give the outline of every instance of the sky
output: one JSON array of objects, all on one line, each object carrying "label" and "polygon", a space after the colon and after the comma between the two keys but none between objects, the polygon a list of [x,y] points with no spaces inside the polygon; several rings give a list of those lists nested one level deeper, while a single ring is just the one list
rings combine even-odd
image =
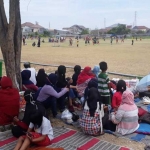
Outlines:
[{"label": "sky", "polygon": [[[132,25],[134,24],[135,12],[136,10],[136,25],[141,26],[139,25],[144,25],[150,28],[150,0],[20,0],[21,18],[22,23],[26,22],[30,22],[34,23],[37,21],[38,23],[46,28],[49,28],[49,23],[51,29],[61,29],[64,27],[69,27],[75,24],[82,25],[86,27],[91,29],[108,27],[109,26],[118,23]],[[4,0],[5,8],[7,17],[8,17],[9,11],[9,0]],[[105,24],[104,21],[104,17],[105,19]]]}]

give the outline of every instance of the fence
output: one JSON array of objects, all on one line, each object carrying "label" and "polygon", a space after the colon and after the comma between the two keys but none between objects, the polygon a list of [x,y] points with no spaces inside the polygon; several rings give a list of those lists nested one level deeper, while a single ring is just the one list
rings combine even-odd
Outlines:
[{"label": "fence", "polygon": [[[56,70],[57,70],[57,69],[59,65],[48,64],[44,64],[32,62],[30,62],[31,65],[35,67],[36,70],[41,69],[39,68],[44,67],[46,71],[46,72],[50,72],[48,73],[53,72]],[[120,77],[133,78],[137,78],[140,79],[144,76],[136,75],[127,74],[112,72],[107,72],[108,74],[114,76],[112,77],[117,77],[115,76]],[[68,75],[69,75],[73,73],[73,68],[75,67],[71,66],[66,66]],[[2,66],[2,61],[4,60],[0,60],[0,76],[3,74],[1,74],[3,69],[4,72],[5,69],[3,64]],[[21,64],[25,63],[27,61],[22,61]]]}]

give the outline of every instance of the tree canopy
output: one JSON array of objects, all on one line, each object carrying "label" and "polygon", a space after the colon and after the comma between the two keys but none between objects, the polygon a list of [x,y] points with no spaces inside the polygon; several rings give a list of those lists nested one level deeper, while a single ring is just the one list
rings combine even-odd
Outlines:
[{"label": "tree canopy", "polygon": [[115,27],[108,31],[107,33],[110,34],[119,34],[117,35],[121,34],[119,35],[126,34],[130,33],[130,29],[127,29],[125,25],[120,25],[117,27]]},{"label": "tree canopy", "polygon": [[88,34],[89,34],[89,31],[87,30],[83,30],[81,33],[81,35]]}]

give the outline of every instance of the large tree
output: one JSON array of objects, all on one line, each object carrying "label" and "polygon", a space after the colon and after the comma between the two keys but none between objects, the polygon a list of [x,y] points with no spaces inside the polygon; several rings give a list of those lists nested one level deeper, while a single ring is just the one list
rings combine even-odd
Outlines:
[{"label": "large tree", "polygon": [[117,35],[128,34],[130,31],[130,29],[127,29],[125,25],[120,25],[117,27],[115,27],[111,29],[111,30],[106,33],[111,34],[119,34]]},{"label": "large tree", "polygon": [[4,1],[2,0],[0,0],[0,45],[4,61],[5,65],[6,72],[7,76],[11,78],[14,86],[18,88],[19,89],[21,89],[21,79],[20,70],[21,52],[21,48],[22,34],[21,25],[20,6],[20,0],[9,0],[9,21],[8,23],[7,19],[4,6]]}]

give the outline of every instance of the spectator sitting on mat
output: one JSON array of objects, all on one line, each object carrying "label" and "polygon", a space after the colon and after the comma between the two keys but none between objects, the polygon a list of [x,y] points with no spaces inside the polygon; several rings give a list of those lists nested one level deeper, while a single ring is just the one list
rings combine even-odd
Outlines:
[{"label": "spectator sitting on mat", "polygon": [[46,74],[44,69],[39,69],[38,73],[36,77],[37,82],[36,86],[41,87],[43,87],[45,84],[47,76],[48,78],[47,74]]},{"label": "spectator sitting on mat", "polygon": [[47,110],[50,106],[52,110],[53,117],[56,117],[57,113],[57,103],[56,98],[58,98],[62,97],[65,93],[69,91],[69,89],[68,88],[64,88],[59,91],[61,92],[58,92],[55,90],[56,86],[57,79],[57,75],[56,75],[53,73],[49,75],[47,79],[46,83],[42,88],[39,93],[38,98],[37,96],[37,101],[41,102]]},{"label": "spectator sitting on mat", "polygon": [[23,70],[30,70],[31,71],[31,75],[30,79],[34,84],[35,86],[36,84],[36,72],[34,68],[32,66],[31,68],[30,62],[26,62],[25,64],[24,62],[24,67],[25,69]]},{"label": "spectator sitting on mat", "polygon": [[24,70],[21,72],[22,80],[22,89],[23,91],[28,90],[26,89],[32,90],[36,92],[38,89],[38,87],[34,85],[32,81],[30,81],[31,73],[31,71],[29,70]]},{"label": "spectator sitting on mat", "polygon": [[25,150],[32,144],[34,144],[38,146],[47,146],[51,144],[51,140],[54,138],[53,133],[53,129],[49,120],[43,116],[41,112],[37,111],[33,110],[31,116],[29,116],[30,120],[29,128],[28,129],[26,135],[22,136],[19,138],[17,143],[14,149],[15,150]]},{"label": "spectator sitting on mat", "polygon": [[77,84],[77,80],[79,75],[81,71],[81,66],[77,65],[74,67],[74,73],[72,77],[73,82],[72,85],[76,86]]},{"label": "spectator sitting on mat", "polygon": [[83,97],[84,95],[84,91],[88,85],[88,83],[91,79],[95,77],[96,76],[92,73],[91,69],[92,68],[88,66],[84,68],[83,71],[79,74],[77,82],[77,88],[79,97]]},{"label": "spectator sitting on mat", "polygon": [[6,125],[12,123],[14,117],[17,116],[18,116],[19,112],[19,102],[20,98],[18,89],[14,88],[13,87],[12,80],[8,77],[4,76],[4,78],[3,76],[1,80],[0,97],[0,126]]},{"label": "spectator sitting on mat", "polygon": [[112,109],[113,107],[114,111],[118,111],[117,110],[121,103],[122,99],[122,95],[123,93],[126,89],[126,82],[123,80],[119,80],[117,84],[117,91],[113,94],[112,103]]},{"label": "spectator sitting on mat", "polygon": [[45,109],[42,104],[34,100],[34,91],[28,90],[26,90],[24,94],[24,98],[26,102],[25,110],[23,119],[21,120],[20,121],[16,115],[13,120],[15,125],[15,126],[12,127],[12,134],[16,137],[18,138],[19,137],[23,135],[25,135],[29,125],[30,121],[30,117],[32,113],[33,110],[36,110],[42,112],[43,116],[47,117],[47,115]]},{"label": "spectator sitting on mat", "polygon": [[95,66],[94,67],[92,71],[95,75],[97,79],[100,71],[100,67],[97,65]]},{"label": "spectator sitting on mat", "polygon": [[[123,92],[122,97],[122,101],[119,107],[118,108],[117,112],[112,112],[111,117],[111,121],[114,122],[112,123],[117,125],[117,127],[115,129],[117,130],[115,131],[123,135],[130,134],[134,132],[139,128],[138,117],[138,109],[134,102],[134,95],[128,90],[127,90]],[[110,122],[109,124],[111,126],[112,126]]]},{"label": "spectator sitting on mat", "polygon": [[103,134],[102,119],[102,118],[104,114],[99,111],[103,109],[102,107],[101,109],[101,104],[100,95],[97,88],[92,87],[89,91],[88,93],[88,97],[85,101],[83,113],[81,119],[79,119],[79,123],[81,128],[83,132],[90,135],[97,136]]}]

